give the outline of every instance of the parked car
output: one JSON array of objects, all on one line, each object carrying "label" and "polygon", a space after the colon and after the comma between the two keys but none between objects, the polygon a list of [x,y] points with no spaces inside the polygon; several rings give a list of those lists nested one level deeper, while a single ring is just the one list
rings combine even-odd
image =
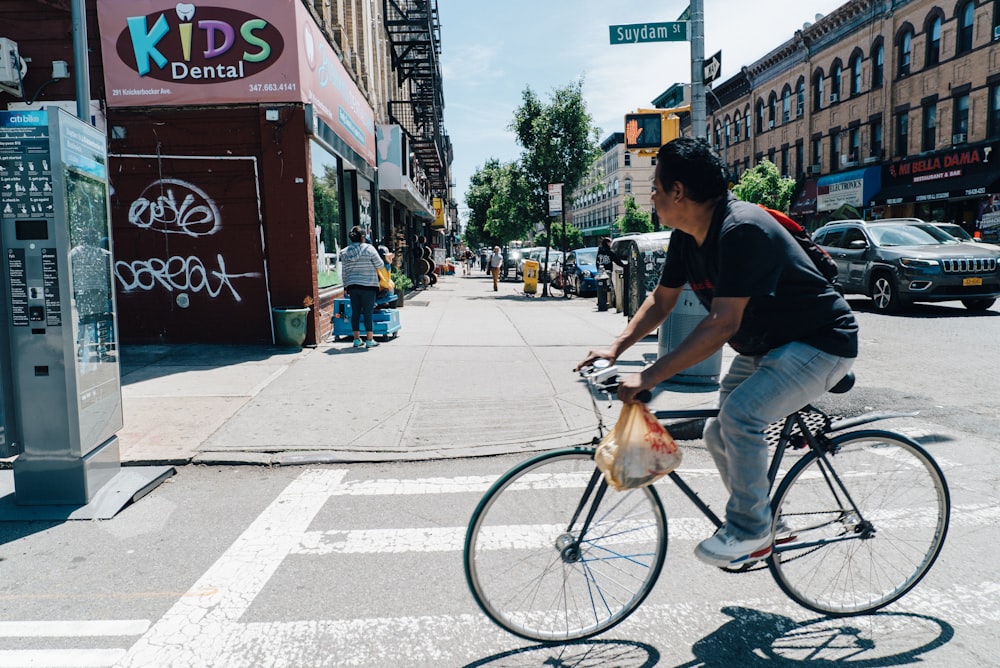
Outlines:
[{"label": "parked car", "polygon": [[952,236],[960,241],[973,242],[979,241],[971,235],[961,226],[955,223],[932,222],[933,225]]},{"label": "parked car", "polygon": [[544,247],[526,247],[521,249],[520,254],[517,260],[516,269],[516,275],[520,281],[523,276],[523,266],[525,260],[531,259],[531,253],[538,250],[544,251]]},{"label": "parked car", "polygon": [[846,294],[863,294],[872,297],[876,311],[893,312],[913,302],[934,302],[959,300],[971,311],[987,310],[1000,294],[1000,250],[959,241],[930,223],[918,219],[906,218],[874,221],[852,220],[833,221],[818,229],[812,238],[832,255],[838,266],[838,288]]},{"label": "parked car", "polygon": [[597,289],[597,268],[596,263],[597,247],[589,247],[574,250],[569,252],[564,263],[565,269],[568,275],[568,279],[577,295],[596,295]]}]

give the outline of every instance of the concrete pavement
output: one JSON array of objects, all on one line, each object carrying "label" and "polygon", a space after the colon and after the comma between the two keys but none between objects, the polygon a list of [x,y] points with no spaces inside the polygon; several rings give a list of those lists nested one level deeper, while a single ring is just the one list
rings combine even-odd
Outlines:
[{"label": "concrete pavement", "polygon": [[[521,283],[503,282],[495,293],[488,276],[475,269],[471,276],[442,276],[436,286],[410,294],[400,314],[402,327],[398,337],[370,350],[352,348],[350,340],[325,342],[314,348],[288,350],[271,346],[168,345],[123,346],[122,382],[124,427],[119,433],[123,463],[244,463],[286,465],[323,462],[416,460],[528,452],[586,443],[596,434],[596,420],[584,382],[571,370],[589,349],[607,345],[627,323],[622,313],[597,311],[595,298],[556,299],[525,295]],[[693,408],[714,406],[717,396],[715,386],[667,385],[655,395],[652,408]],[[636,368],[657,355],[655,335],[634,346],[619,363]],[[613,424],[619,405],[601,404],[607,425]]]}]

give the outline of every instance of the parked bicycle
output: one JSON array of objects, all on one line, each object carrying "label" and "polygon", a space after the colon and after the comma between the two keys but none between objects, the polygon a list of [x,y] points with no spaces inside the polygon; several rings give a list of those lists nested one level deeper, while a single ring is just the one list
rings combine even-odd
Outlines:
[{"label": "parked bicycle", "polygon": [[550,296],[559,297],[565,297],[569,298],[578,293],[577,287],[572,273],[568,271],[561,254],[558,262],[553,263],[549,275],[549,283],[548,290]]},{"label": "parked bicycle", "polygon": [[[879,420],[917,415],[912,413],[878,412],[837,420],[809,404],[770,427],[767,440],[776,446],[769,469],[775,542],[766,564],[781,591],[806,609],[836,617],[871,613],[901,598],[927,574],[942,548],[949,525],[950,497],[945,478],[933,458],[915,441],[894,431],[854,428]],[[667,517],[655,486],[620,492],[611,489],[593,463],[593,447],[576,447],[547,452],[525,461],[501,476],[480,501],[469,523],[464,550],[464,571],[474,599],[490,619],[514,635],[535,641],[556,643],[589,637],[614,627],[632,614],[651,591],[663,567],[668,542]],[[597,419],[598,443],[605,429],[596,397],[617,387],[616,369],[584,369]],[[676,471],[667,476],[715,526],[721,526],[721,520]],[[717,415],[717,410],[656,411],[658,420],[705,418]],[[830,391],[846,393],[854,383],[851,374]],[[735,573],[751,569],[756,564],[746,564]]]}]

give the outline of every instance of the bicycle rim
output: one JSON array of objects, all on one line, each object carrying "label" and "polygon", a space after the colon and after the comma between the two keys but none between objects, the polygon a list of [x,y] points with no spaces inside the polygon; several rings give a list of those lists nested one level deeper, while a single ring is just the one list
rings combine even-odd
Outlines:
[{"label": "bicycle rim", "polygon": [[592,448],[580,448],[547,453],[525,462],[507,473],[487,492],[471,518],[464,551],[464,568],[470,591],[484,613],[499,626],[522,638],[544,642],[561,642],[589,637],[617,625],[636,609],[652,588],[662,568],[667,546],[666,517],[657,493],[650,487],[621,493],[608,489],[580,546],[579,560],[564,559],[565,540],[577,538],[586,509],[570,533],[566,530],[595,468]]},{"label": "bicycle rim", "polygon": [[940,468],[918,444],[900,435],[879,431],[862,431],[834,437],[835,453],[828,456],[861,514],[855,513],[829,474],[829,467],[814,455],[808,455],[791,469],[775,495],[774,507],[779,529],[769,567],[778,585],[789,597],[810,610],[837,616],[868,613],[888,605],[912,589],[931,568],[943,544],[949,523],[950,496]]}]

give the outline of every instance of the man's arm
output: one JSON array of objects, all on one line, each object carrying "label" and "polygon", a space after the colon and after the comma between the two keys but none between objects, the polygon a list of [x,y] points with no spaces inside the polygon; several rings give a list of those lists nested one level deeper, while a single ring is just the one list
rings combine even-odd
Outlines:
[{"label": "man's arm", "polygon": [[714,298],[710,312],[674,350],[659,359],[640,373],[625,377],[618,392],[618,398],[627,403],[632,402],[636,394],[643,389],[651,389],[661,382],[694,365],[707,359],[722,347],[739,329],[749,297],[738,298]]},{"label": "man's arm", "polygon": [[661,324],[676,304],[682,292],[682,288],[669,288],[658,285],[652,293],[648,295],[625,329],[609,347],[603,350],[591,350],[583,361],[576,366],[577,370],[597,359],[606,359],[612,363],[626,350]]}]

